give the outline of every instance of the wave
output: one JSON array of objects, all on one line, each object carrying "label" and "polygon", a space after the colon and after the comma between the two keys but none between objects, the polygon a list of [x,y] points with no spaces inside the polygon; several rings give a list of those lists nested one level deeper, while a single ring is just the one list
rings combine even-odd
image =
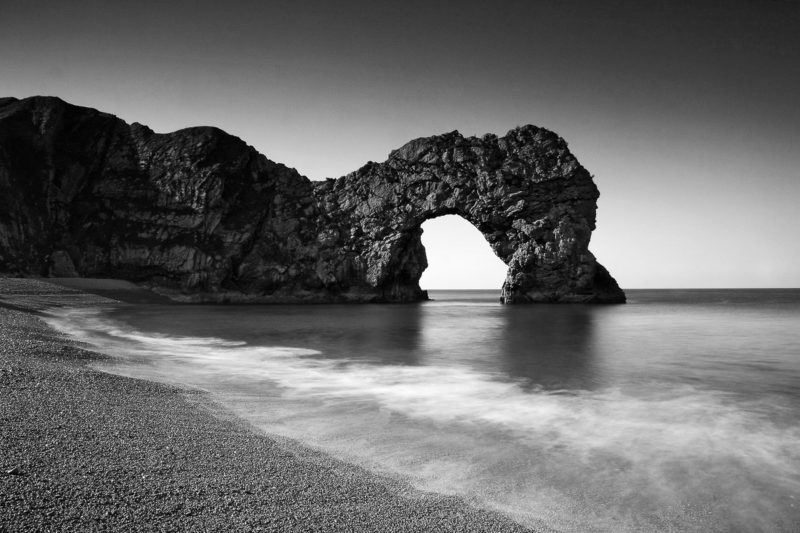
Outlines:
[{"label": "wave", "polygon": [[688,386],[654,386],[645,391],[534,390],[503,375],[454,364],[417,366],[376,364],[327,356],[318,350],[289,346],[254,346],[241,341],[210,337],[173,336],[139,331],[106,317],[101,310],[54,310],[47,319],[49,324],[96,349],[139,366],[126,366],[124,372],[189,383],[211,390],[238,412],[266,428],[376,467],[408,476],[423,488],[460,494],[529,522],[568,530],[634,531],[643,529],[789,531],[799,518],[793,497],[800,493],[800,430],[789,406]]}]

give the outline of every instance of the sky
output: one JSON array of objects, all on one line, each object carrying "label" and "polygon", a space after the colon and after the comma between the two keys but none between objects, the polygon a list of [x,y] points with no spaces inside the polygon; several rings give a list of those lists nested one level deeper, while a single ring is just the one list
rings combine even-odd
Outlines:
[{"label": "sky", "polygon": [[[238,136],[267,156],[313,179],[342,176],[370,161],[385,161],[389,152],[414,138],[458,130],[464,135],[503,134],[518,125],[533,124],[556,131],[594,177],[601,193],[591,250],[625,288],[734,287],[800,287],[800,36],[800,2],[790,0],[664,1],[616,0],[594,2],[568,0],[490,1],[170,1],[74,1],[0,0],[0,96],[53,95],[167,132],[194,125],[214,125]],[[423,227],[430,267],[423,277],[423,288],[497,288],[505,271],[475,228],[450,217],[428,221]]]}]

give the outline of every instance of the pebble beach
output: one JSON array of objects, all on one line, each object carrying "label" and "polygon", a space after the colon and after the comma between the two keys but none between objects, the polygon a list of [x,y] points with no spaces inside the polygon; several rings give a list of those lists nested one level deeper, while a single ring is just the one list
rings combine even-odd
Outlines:
[{"label": "pebble beach", "polygon": [[49,307],[99,305],[113,300],[135,301],[144,295],[138,290],[98,285],[91,295],[83,287],[56,285],[43,280],[0,278],[0,531],[408,531],[530,531],[499,514],[477,508],[462,499],[418,491],[402,480],[379,476],[291,441],[264,434],[212,402],[204,392],[103,373],[88,365],[106,356],[88,352],[48,326],[38,316]]}]

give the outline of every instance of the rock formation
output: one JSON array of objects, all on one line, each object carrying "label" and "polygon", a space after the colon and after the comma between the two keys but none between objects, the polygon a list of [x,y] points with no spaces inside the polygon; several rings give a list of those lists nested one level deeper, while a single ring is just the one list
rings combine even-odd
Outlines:
[{"label": "rock formation", "polygon": [[0,271],[8,275],[112,277],[134,281],[190,301],[361,301],[406,302],[427,298],[417,283],[428,262],[420,239],[422,222],[446,214],[458,214],[480,230],[493,250],[510,268],[501,292],[503,302],[624,302],[624,293],[588,250],[599,193],[590,176],[555,133],[532,126],[518,127],[504,136],[464,137],[457,132],[414,140],[392,152],[384,163],[370,163],[343,178],[314,182],[283,165],[274,163],[237,138],[213,127],[196,127],[161,135],[138,123],[129,124],[111,115],[46,97],[0,99]]}]

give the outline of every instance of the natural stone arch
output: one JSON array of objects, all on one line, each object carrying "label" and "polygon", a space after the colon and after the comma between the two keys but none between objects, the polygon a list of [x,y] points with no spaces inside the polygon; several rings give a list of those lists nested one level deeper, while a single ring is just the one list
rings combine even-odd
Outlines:
[{"label": "natural stone arch", "polygon": [[599,195],[590,175],[577,161],[560,137],[544,129],[529,126],[513,130],[504,137],[465,138],[457,132],[412,141],[392,152],[385,164],[370,163],[353,174],[319,185],[315,192],[329,219],[335,226],[355,228],[342,247],[345,257],[350,249],[356,255],[340,259],[346,262],[361,259],[366,263],[365,282],[388,301],[416,300],[423,296],[417,283],[427,264],[421,240],[421,224],[426,220],[448,214],[460,215],[480,231],[495,253],[509,268],[502,290],[502,300],[507,303],[543,301],[624,301],[624,296],[613,280],[588,250],[589,239],[595,226],[596,201]]}]

